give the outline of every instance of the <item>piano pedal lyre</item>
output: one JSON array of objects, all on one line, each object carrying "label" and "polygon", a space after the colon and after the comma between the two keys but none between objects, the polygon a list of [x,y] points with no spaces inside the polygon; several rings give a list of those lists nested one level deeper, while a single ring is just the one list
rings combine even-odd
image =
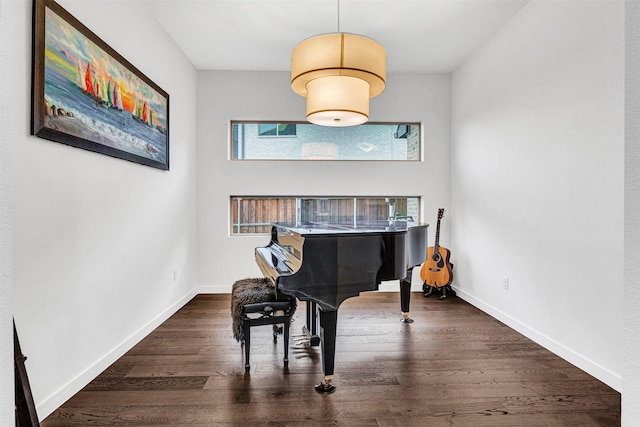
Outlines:
[{"label": "piano pedal lyre", "polygon": [[309,341],[309,337],[303,334],[295,334],[291,335],[292,340],[297,344],[304,343]]},{"label": "piano pedal lyre", "polygon": [[303,327],[303,333],[299,334],[295,334],[291,336],[294,342],[298,345],[307,345],[313,347],[320,346],[320,340],[319,336],[310,334],[306,328],[307,327]]},{"label": "piano pedal lyre", "polygon": [[303,345],[307,345],[311,347],[316,347],[320,345],[320,337],[316,334],[317,314],[317,306],[315,302],[310,301],[306,301],[306,318],[307,324],[302,326],[302,333],[292,335],[292,338],[296,344]]}]

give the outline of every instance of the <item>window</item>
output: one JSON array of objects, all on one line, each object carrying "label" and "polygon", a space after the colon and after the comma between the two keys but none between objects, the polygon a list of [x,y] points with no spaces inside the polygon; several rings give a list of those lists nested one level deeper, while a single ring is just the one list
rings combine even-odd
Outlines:
[{"label": "window", "polygon": [[260,137],[269,136],[296,136],[296,124],[291,123],[285,124],[263,123],[258,123],[258,134]]},{"label": "window", "polygon": [[417,222],[419,217],[419,197],[268,197],[232,196],[230,201],[231,211],[231,227],[233,235],[246,234],[270,234],[272,222],[341,224],[356,225],[364,222],[387,221],[391,218]]},{"label": "window", "polygon": [[379,160],[420,161],[420,123],[368,123],[357,126],[345,127],[328,127],[305,123],[284,123],[232,122],[231,131],[232,151],[232,160]]}]

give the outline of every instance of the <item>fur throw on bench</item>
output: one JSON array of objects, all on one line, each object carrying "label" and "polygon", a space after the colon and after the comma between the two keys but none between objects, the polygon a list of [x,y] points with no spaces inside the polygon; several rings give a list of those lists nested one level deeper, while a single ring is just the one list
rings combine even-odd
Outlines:
[{"label": "fur throw on bench", "polygon": [[[235,282],[232,287],[231,298],[231,312],[233,336],[239,342],[244,341],[243,322],[243,306],[247,304],[276,301],[276,295],[275,288],[270,279],[264,278],[246,278]],[[296,299],[291,297],[292,311],[292,315],[296,308]]]}]

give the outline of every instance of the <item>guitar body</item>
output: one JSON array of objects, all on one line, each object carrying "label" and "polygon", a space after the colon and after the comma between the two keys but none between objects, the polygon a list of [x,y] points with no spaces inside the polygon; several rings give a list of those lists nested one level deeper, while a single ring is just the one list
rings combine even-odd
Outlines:
[{"label": "guitar body", "polygon": [[427,258],[420,271],[420,277],[425,284],[431,287],[439,288],[451,284],[453,277],[452,264],[451,266],[450,259],[451,254],[448,249],[441,246],[438,247],[436,253],[436,247],[432,246],[427,249]]}]

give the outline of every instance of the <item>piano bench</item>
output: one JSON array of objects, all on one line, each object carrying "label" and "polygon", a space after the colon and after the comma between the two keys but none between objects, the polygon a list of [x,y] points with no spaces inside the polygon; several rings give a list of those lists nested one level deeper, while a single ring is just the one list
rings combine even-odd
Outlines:
[{"label": "piano bench", "polygon": [[276,344],[278,333],[284,333],[284,367],[288,366],[289,331],[291,319],[296,309],[296,299],[278,295],[274,286],[268,278],[250,278],[237,281],[233,284],[231,296],[231,310],[234,338],[238,341],[244,341],[245,357],[245,371],[250,372],[250,330],[252,326],[273,325],[273,339]]}]

